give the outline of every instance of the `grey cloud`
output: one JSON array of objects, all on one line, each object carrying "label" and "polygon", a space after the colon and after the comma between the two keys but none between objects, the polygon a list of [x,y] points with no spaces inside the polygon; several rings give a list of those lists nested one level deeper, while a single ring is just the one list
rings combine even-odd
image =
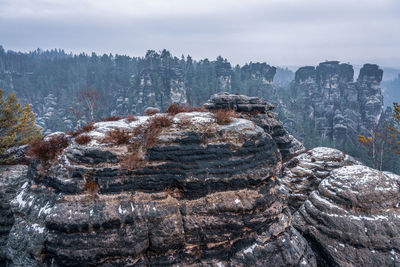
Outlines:
[{"label": "grey cloud", "polygon": [[392,0],[346,0],[327,1],[307,0],[288,0],[210,1],[158,0],[136,1],[121,0],[111,1],[79,1],[75,0],[65,1],[42,0],[38,1],[16,0],[0,1],[0,43],[7,49],[33,50],[38,47],[45,48],[59,47],[76,53],[94,51],[102,53],[117,53],[135,56],[143,55],[147,49],[168,49],[176,55],[189,54],[196,58],[214,58],[219,55],[226,57],[234,63],[244,63],[250,61],[266,61],[275,65],[304,65],[315,64],[326,59],[335,59],[356,64],[374,62],[383,65],[400,67],[400,37],[397,33],[400,25],[400,2]]}]

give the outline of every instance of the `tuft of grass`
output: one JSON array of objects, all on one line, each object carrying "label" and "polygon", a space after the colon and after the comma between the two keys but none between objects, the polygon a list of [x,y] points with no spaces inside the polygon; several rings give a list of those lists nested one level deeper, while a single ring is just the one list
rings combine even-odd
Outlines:
[{"label": "tuft of grass", "polygon": [[106,135],[101,142],[104,143],[110,143],[118,145],[126,144],[130,144],[129,143],[131,137],[128,131],[117,128],[113,130],[106,133]]},{"label": "tuft of grass", "polygon": [[206,110],[203,106],[199,107],[191,107],[188,105],[171,104],[168,108],[166,112],[170,115],[175,115],[179,113],[186,112],[206,112]]},{"label": "tuft of grass", "polygon": [[202,106],[198,107],[192,107],[190,111],[193,112],[207,112],[207,110],[203,107],[205,106]]},{"label": "tuft of grass", "polygon": [[82,135],[81,135],[75,138],[75,140],[78,144],[83,145],[84,145],[90,142],[91,141],[91,137],[85,134],[84,134]]},{"label": "tuft of grass", "polygon": [[160,112],[158,109],[148,109],[150,110],[145,110],[144,113],[145,115],[150,116],[151,116]]},{"label": "tuft of grass", "polygon": [[84,192],[88,192],[89,194],[93,195],[97,194],[99,190],[99,186],[96,181],[92,180],[86,180],[84,186],[83,185],[83,190]]},{"label": "tuft of grass", "polygon": [[215,119],[217,124],[222,125],[226,125],[232,122],[234,117],[235,118],[237,117],[237,113],[233,110],[219,109],[216,110],[211,110],[211,111],[213,114],[214,119]]},{"label": "tuft of grass", "polygon": [[58,154],[65,148],[68,146],[68,140],[65,135],[57,135],[53,136],[46,140],[42,139],[37,139],[33,140],[29,143],[29,147],[27,153],[30,156],[35,159],[43,162],[47,162],[55,159]]},{"label": "tuft of grass", "polygon": [[152,118],[151,119],[149,123],[149,127],[156,127],[163,128],[171,126],[173,122],[172,118],[168,116],[164,115],[160,116],[156,116]]},{"label": "tuft of grass", "polygon": [[169,106],[166,112],[171,115],[175,115],[179,113],[186,112],[190,112],[190,108],[191,109],[189,106],[176,104],[174,103]]},{"label": "tuft of grass", "polygon": [[147,161],[136,152],[134,152],[134,153],[126,155],[124,157],[121,163],[121,166],[127,169],[129,169],[131,170],[145,167],[147,163]]},{"label": "tuft of grass", "polygon": [[117,121],[121,119],[121,117],[119,116],[109,116],[111,117],[102,118],[100,121],[102,122],[113,121]]},{"label": "tuft of grass", "polygon": [[75,137],[83,133],[88,132],[89,132],[95,129],[94,124],[95,123],[90,123],[84,126],[80,127],[74,131],[71,131],[67,132],[67,134],[72,136]]},{"label": "tuft of grass", "polygon": [[128,123],[129,121],[129,123],[137,120],[137,119],[134,115],[130,114],[124,117],[124,118]]}]

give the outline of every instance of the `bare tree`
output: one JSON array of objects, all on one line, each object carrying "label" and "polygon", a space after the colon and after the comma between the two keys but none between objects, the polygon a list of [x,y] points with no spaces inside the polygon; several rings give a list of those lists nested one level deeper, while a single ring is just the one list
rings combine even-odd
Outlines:
[{"label": "bare tree", "polygon": [[93,123],[94,121],[94,114],[95,110],[97,107],[97,102],[99,98],[99,94],[97,90],[96,89],[90,90],[89,89],[84,91],[83,91],[81,95],[83,103],[84,103],[89,113],[90,119]]}]

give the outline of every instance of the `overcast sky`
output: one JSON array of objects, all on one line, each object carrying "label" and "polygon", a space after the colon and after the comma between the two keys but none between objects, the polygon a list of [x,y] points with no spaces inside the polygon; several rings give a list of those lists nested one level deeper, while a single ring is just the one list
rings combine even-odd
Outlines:
[{"label": "overcast sky", "polygon": [[132,56],[143,56],[148,49],[159,50],[166,48],[176,55],[189,54],[196,59],[207,58],[214,59],[220,54],[233,63],[241,64],[251,61],[263,61],[276,66],[290,66],[313,65],[326,60],[338,60],[354,64],[375,63],[389,67],[400,67],[400,0],[245,0],[239,1],[231,0],[72,0],[0,0],[0,44],[6,49],[25,51],[40,49],[62,48],[69,53],[89,52],[126,54]]}]

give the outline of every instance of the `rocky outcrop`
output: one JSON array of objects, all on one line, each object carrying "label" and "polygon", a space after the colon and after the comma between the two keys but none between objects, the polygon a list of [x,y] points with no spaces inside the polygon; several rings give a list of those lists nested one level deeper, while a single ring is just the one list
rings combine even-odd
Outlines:
[{"label": "rocky outcrop", "polygon": [[357,134],[362,133],[366,134],[377,125],[380,119],[383,107],[383,100],[380,85],[382,78],[382,70],[376,65],[370,64],[366,64],[362,67],[357,81],[353,83],[353,77],[354,71],[352,66],[348,64],[341,64],[337,61],[329,61],[320,64],[316,68],[308,66],[300,68],[296,73],[294,82],[292,86],[293,102],[289,108],[295,117],[302,120],[311,120],[313,125],[320,135],[323,141],[330,141],[337,145],[352,144],[356,142]]},{"label": "rocky outcrop", "polygon": [[317,256],[319,265],[324,266],[400,266],[400,207],[400,177],[391,173],[378,171],[362,165],[351,165],[332,170],[329,176],[320,183],[317,190],[311,193],[308,199],[294,216],[293,224],[308,240]]},{"label": "rocky outcrop", "polygon": [[[164,124],[153,145],[146,148],[142,142],[136,143],[136,132],[151,124],[151,120],[162,115],[158,114],[148,117],[140,117],[135,121],[122,120],[96,123],[94,130],[86,133],[92,139],[87,145],[78,145],[71,136],[70,143],[50,165],[38,162],[31,164],[29,172],[29,180],[12,203],[15,220],[7,246],[7,255],[10,264],[29,266],[74,266],[91,265],[102,266],[129,265],[166,266],[170,265],[263,266],[270,264],[276,266],[315,266],[315,259],[305,240],[291,225],[291,217],[285,193],[280,190],[276,176],[281,166],[280,155],[276,142],[268,133],[251,121],[241,118],[232,118],[232,122],[226,125],[217,124],[212,113],[192,112],[175,114],[172,124]],[[115,128],[131,133],[130,142],[118,144],[104,143],[104,137]],[[132,147],[139,147],[138,153],[130,155]]]},{"label": "rocky outcrop", "polygon": [[285,163],[280,180],[284,188],[288,191],[289,199],[289,205],[293,213],[305,202],[311,192],[317,189],[321,181],[329,176],[330,172],[335,169],[345,166],[360,164],[359,162],[350,156],[336,149],[324,147],[318,147],[302,153]]},{"label": "rocky outcrop", "polygon": [[6,257],[6,247],[8,236],[14,222],[14,218],[11,209],[10,203],[13,198],[16,197],[18,191],[21,190],[22,185],[26,182],[27,178],[26,177],[28,166],[24,165],[12,165],[8,166],[1,166],[0,169],[0,265],[5,265]]},{"label": "rocky outcrop", "polygon": [[284,161],[294,154],[304,150],[303,145],[299,143],[296,139],[289,135],[284,128],[282,123],[279,119],[277,114],[273,112],[274,106],[266,101],[262,98],[254,97],[250,97],[243,95],[237,95],[225,93],[214,94],[204,106],[209,110],[224,109],[232,109],[239,113],[239,117],[253,121],[257,125],[264,129],[264,131],[271,135],[278,147],[282,155]]}]

